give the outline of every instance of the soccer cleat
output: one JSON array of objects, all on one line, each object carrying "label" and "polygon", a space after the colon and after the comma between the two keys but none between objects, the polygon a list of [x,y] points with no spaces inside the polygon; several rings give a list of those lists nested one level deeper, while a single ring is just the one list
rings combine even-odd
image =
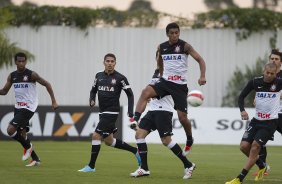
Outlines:
[{"label": "soccer cleat", "polygon": [[32,143],[31,145],[30,143],[31,147],[25,151],[23,156],[22,157],[23,162],[24,161],[28,159],[30,157],[33,150]]},{"label": "soccer cleat", "polygon": [[183,148],[182,155],[184,156],[188,155],[190,152],[192,148],[191,146],[187,146],[187,145]]},{"label": "soccer cleat", "polygon": [[131,173],[130,174],[131,177],[136,177],[149,176],[150,175],[150,171],[146,171],[143,169],[139,167],[135,172]]},{"label": "soccer cleat", "polygon": [[141,159],[141,158],[138,152],[135,154],[135,156],[137,160],[139,168],[140,167],[142,162]]},{"label": "soccer cleat", "polygon": [[261,169],[257,172],[257,176],[255,177],[255,181],[259,181],[263,179],[264,173],[266,172],[266,168],[268,167],[263,167],[265,168]]},{"label": "soccer cleat", "polygon": [[241,184],[243,182],[240,182],[239,178],[236,178],[230,181],[225,183],[226,184]]},{"label": "soccer cleat", "polygon": [[[270,166],[266,164],[266,171],[264,172],[264,176],[268,176],[269,175],[270,167]],[[251,175],[253,176],[257,176],[258,175],[258,171],[256,172],[255,172]]]},{"label": "soccer cleat", "polygon": [[183,179],[188,179],[192,177],[192,174],[195,169],[196,169],[196,166],[193,162],[192,165],[190,168],[185,168],[184,170],[184,174]]},{"label": "soccer cleat", "polygon": [[95,168],[92,169],[89,165],[86,165],[85,167],[77,171],[82,172],[95,172]]},{"label": "soccer cleat", "polygon": [[26,165],[26,167],[39,166],[41,164],[40,160],[36,161],[37,160],[31,160],[29,164]]}]

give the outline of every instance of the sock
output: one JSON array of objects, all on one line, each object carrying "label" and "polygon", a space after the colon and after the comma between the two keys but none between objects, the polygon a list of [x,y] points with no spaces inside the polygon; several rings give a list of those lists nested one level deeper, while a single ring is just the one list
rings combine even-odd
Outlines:
[{"label": "sock", "polygon": [[114,139],[115,145],[112,144],[111,146],[112,146],[119,149],[126,150],[133,153],[134,154],[138,153],[137,152],[137,148],[136,148],[132,146],[131,146],[125,142],[122,141],[118,139]]},{"label": "sock", "polygon": [[184,166],[184,168],[190,168],[192,165],[193,164],[189,161],[188,160],[185,156],[182,155],[182,150],[178,144],[172,141],[167,145],[167,146],[182,162]]},{"label": "sock", "polygon": [[193,141],[194,141],[192,136],[190,135],[186,135],[187,137],[186,146],[192,147],[191,146],[193,145]]},{"label": "sock", "polygon": [[139,155],[140,155],[142,163],[141,164],[141,168],[145,170],[146,171],[150,170],[148,169],[147,158],[147,151],[148,153],[147,145],[145,139],[137,139],[136,141],[137,143]]},{"label": "sock", "polygon": [[95,168],[95,164],[100,150],[101,144],[101,140],[92,140],[91,156],[89,164],[88,164],[90,168],[94,169]]},{"label": "sock", "polygon": [[260,151],[259,154],[259,159],[261,159],[265,164],[266,162],[267,153],[266,146],[262,146]]},{"label": "sock", "polygon": [[263,169],[265,167],[265,163],[259,158],[256,162],[256,165],[260,168],[258,169]]},{"label": "sock", "polygon": [[22,136],[17,130],[13,135],[9,136],[11,137],[15,140],[19,142],[23,147],[23,148],[28,149],[31,147],[30,142],[28,139],[26,139],[23,137]]},{"label": "sock", "polygon": [[137,112],[135,112],[134,115],[134,117],[133,117],[136,122],[138,122],[141,116],[141,113]]},{"label": "sock", "polygon": [[32,160],[39,161],[40,161],[39,157],[37,155],[34,150],[33,150],[31,154]]},{"label": "sock", "polygon": [[239,178],[240,182],[242,182],[248,173],[249,172],[245,169],[243,169],[239,175],[236,177]]}]

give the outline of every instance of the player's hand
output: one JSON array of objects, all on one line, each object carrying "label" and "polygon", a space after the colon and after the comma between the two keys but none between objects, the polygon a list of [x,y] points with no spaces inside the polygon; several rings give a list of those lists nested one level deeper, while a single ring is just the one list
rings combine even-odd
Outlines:
[{"label": "player's hand", "polygon": [[95,105],[95,101],[94,100],[90,100],[90,104],[89,102],[90,107],[93,107]]},{"label": "player's hand", "polygon": [[248,113],[246,111],[242,111],[241,114],[242,121],[243,120],[248,120],[249,118]]},{"label": "player's hand", "polygon": [[133,118],[134,114],[130,112],[128,112],[127,115],[129,118]]},{"label": "player's hand", "polygon": [[200,77],[199,81],[198,79],[198,83],[201,87],[201,85],[205,85],[206,83],[206,78],[204,77]]},{"label": "player's hand", "polygon": [[136,121],[132,118],[130,118],[129,121],[130,122],[129,127],[134,130],[136,131],[138,127],[138,125]]},{"label": "player's hand", "polygon": [[58,105],[56,101],[55,101],[53,102],[52,103],[52,110],[56,110],[58,107]]}]

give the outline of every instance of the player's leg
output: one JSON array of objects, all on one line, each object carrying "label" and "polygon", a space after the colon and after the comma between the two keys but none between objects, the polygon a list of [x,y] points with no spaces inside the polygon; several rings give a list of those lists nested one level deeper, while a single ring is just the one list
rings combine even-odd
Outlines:
[{"label": "player's leg", "polygon": [[147,159],[147,155],[148,151],[146,142],[145,138],[149,133],[149,131],[144,129],[143,129],[142,125],[142,121],[141,119],[140,125],[136,132],[135,137],[138,149],[139,154],[141,159],[141,165],[135,172],[131,173],[130,172],[130,176],[134,177],[149,176],[150,174],[150,172],[148,166]]},{"label": "player's leg", "polygon": [[171,90],[169,91],[174,101],[176,111],[177,109],[178,118],[185,131],[187,140],[186,139],[186,144],[183,150],[183,155],[186,156],[190,151],[193,144],[192,130],[192,126],[190,121],[187,116],[187,96],[188,90],[187,85],[181,85],[170,83],[169,82],[170,88]]},{"label": "player's leg", "polygon": [[157,96],[157,94],[153,87],[149,85],[144,89],[143,89],[141,94],[136,105],[134,117],[134,119],[137,123],[138,122],[141,116],[141,115],[144,111],[146,107],[148,100],[153,97]]},{"label": "player's leg", "polygon": [[137,160],[138,164],[139,167],[141,164],[141,159],[139,155],[138,150],[137,148],[132,146],[125,142],[119,139],[114,138],[112,132],[110,135],[104,138],[105,143],[108,147],[109,146],[119,149],[131,152],[132,153],[133,153]]},{"label": "player's leg", "polygon": [[[98,133],[97,132],[96,133],[97,127],[95,131],[92,135],[92,139],[91,154],[89,164],[82,168],[83,169],[77,170],[80,172],[95,172],[96,168],[95,170],[95,164],[100,151],[101,145],[102,136]],[[99,125],[98,123],[98,125],[97,128]]]},{"label": "player's leg", "polygon": [[[41,162],[33,147],[33,152],[32,150],[31,156],[32,160],[29,162],[30,163],[25,166],[29,167],[34,166],[38,166],[42,163]],[[29,141],[30,142],[29,138],[28,140],[28,136],[27,134],[29,131],[29,126],[24,127],[26,128],[18,128],[18,131],[20,131],[23,138],[24,136],[25,140]],[[25,157],[25,156],[27,152],[27,151],[25,148],[24,151],[23,157]]]},{"label": "player's leg", "polygon": [[163,145],[167,146],[174,154],[175,155],[180,159],[183,164],[184,168],[184,174],[183,179],[188,179],[192,177],[192,174],[196,167],[196,165],[188,160],[186,157],[187,156],[183,156],[181,147],[176,143],[177,142],[172,141],[171,136],[164,136],[166,137],[161,137],[161,138]]},{"label": "player's leg", "polygon": [[18,131],[24,127],[28,126],[29,121],[33,115],[35,113],[25,109],[15,109],[14,116],[7,128],[7,132],[9,136],[17,141],[22,145],[25,150],[26,148],[26,153],[23,155],[22,160],[27,160],[30,156],[33,150],[32,145],[30,142],[30,140],[22,136],[21,131]]}]

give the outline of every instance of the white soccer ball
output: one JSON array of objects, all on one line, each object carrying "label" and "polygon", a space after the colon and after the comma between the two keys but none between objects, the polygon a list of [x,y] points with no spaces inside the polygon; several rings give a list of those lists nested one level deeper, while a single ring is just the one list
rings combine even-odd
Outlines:
[{"label": "white soccer ball", "polygon": [[198,90],[192,90],[192,91],[188,93],[187,98],[187,100],[189,104],[190,105],[194,107],[198,107],[198,106],[202,105],[203,101],[204,101],[204,97],[202,92]]}]

